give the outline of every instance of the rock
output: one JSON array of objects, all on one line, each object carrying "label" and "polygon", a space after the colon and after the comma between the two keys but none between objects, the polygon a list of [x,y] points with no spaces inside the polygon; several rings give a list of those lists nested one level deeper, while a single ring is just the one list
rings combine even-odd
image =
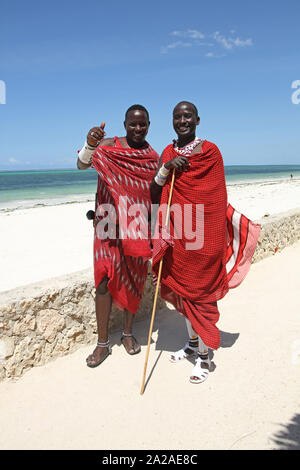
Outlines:
[{"label": "rock", "polygon": [[2,333],[6,335],[11,336],[12,334],[10,326],[11,321],[5,320],[7,321],[0,321],[0,333]]},{"label": "rock", "polygon": [[52,309],[46,309],[40,311],[37,316],[36,323],[37,321],[37,330],[48,342],[52,343],[55,339],[58,332],[63,330],[65,326],[65,320],[63,316],[59,314],[56,310]]},{"label": "rock", "polygon": [[0,381],[5,379],[6,374],[4,366],[1,366],[0,364]]},{"label": "rock", "polygon": [[[16,345],[13,358],[16,364],[17,363],[22,362],[23,366],[32,365],[32,361],[31,360],[35,355],[35,351],[31,345],[33,339],[29,337],[25,337],[20,343]],[[28,363],[29,360],[29,364]]]},{"label": "rock", "polygon": [[72,303],[64,305],[61,310],[61,312],[65,315],[69,316],[69,317],[78,321],[81,321],[82,319],[82,307],[80,308],[78,308],[78,306],[72,302]]},{"label": "rock", "polygon": [[83,326],[74,326],[66,333],[67,338],[73,338],[75,339],[79,335],[80,335],[84,334],[84,330]]},{"label": "rock", "polygon": [[21,376],[24,368],[23,363],[16,363],[13,358],[9,358],[7,362],[5,363],[4,368],[6,373],[6,377],[17,377]]},{"label": "rock", "polygon": [[3,337],[1,338],[0,339],[0,361],[5,360],[10,357],[14,354],[15,342],[13,338],[9,337]]},{"label": "rock", "polygon": [[29,315],[26,315],[25,318],[23,318],[19,320],[14,324],[13,333],[16,335],[20,335],[24,334],[27,330],[34,330],[36,325],[36,321],[34,317]]}]

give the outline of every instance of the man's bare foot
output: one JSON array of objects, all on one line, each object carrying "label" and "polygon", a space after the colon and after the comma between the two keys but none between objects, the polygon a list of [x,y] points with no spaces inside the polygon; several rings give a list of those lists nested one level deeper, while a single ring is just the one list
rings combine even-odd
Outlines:
[{"label": "man's bare foot", "polygon": [[131,334],[127,334],[123,333],[121,339],[122,344],[123,344],[126,351],[129,355],[134,355],[140,352],[141,350],[141,348],[135,337]]}]

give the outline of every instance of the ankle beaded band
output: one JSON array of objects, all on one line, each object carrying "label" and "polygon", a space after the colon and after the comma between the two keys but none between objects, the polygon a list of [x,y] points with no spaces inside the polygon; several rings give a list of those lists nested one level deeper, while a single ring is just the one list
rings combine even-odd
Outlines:
[{"label": "ankle beaded band", "polygon": [[103,343],[102,343],[98,341],[97,342],[97,346],[102,347],[108,347],[109,345],[109,339],[107,342]]}]

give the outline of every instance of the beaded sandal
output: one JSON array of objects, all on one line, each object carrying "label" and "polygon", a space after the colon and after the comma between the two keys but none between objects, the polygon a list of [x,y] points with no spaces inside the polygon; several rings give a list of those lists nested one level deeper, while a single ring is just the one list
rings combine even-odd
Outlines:
[{"label": "beaded sandal", "polygon": [[98,340],[97,345],[98,346],[96,347],[107,348],[107,350],[99,361],[91,363],[89,362],[90,360],[95,361],[95,357],[94,354],[90,355],[86,360],[87,364],[87,366],[92,368],[96,367],[102,363],[111,353],[111,350],[109,346],[109,341],[108,341],[105,343],[100,343]]},{"label": "beaded sandal", "polygon": [[[137,354],[141,351],[141,347],[139,345],[139,347],[136,351],[135,348],[136,343],[137,345],[137,341],[136,338],[132,335],[134,334],[128,334],[122,333],[121,340],[122,343],[126,351],[129,355],[133,355]],[[124,338],[126,338],[129,337],[132,339],[131,348],[129,349],[127,349],[124,343]],[[135,352],[129,352],[129,350],[133,350]]]}]

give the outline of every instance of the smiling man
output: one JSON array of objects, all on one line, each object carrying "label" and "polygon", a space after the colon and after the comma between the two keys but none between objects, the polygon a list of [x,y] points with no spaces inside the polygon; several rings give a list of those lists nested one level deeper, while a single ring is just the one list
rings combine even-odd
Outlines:
[{"label": "smiling man", "polygon": [[[236,211],[228,204],[223,161],[221,153],[215,144],[196,137],[196,129],[200,122],[196,106],[192,103],[184,101],[177,104],[173,111],[173,127],[177,135],[177,140],[165,148],[162,154],[158,171],[151,183],[150,189],[152,202],[166,205],[169,196],[171,179],[171,170],[175,169],[176,173],[172,197],[172,209],[170,219],[170,232],[174,239],[164,244],[160,238],[154,238],[153,255],[153,272],[157,277],[160,258],[164,257],[161,278],[161,297],[175,305],[176,310],[185,316],[189,335],[189,340],[183,348],[171,355],[170,359],[173,363],[195,355],[197,360],[188,380],[192,383],[200,383],[207,379],[210,368],[210,361],[207,348],[216,349],[220,346],[220,333],[216,325],[219,318],[217,301],[224,297],[230,288],[238,286],[248,272],[259,234],[261,228]],[[156,234],[168,233],[161,230],[157,221]],[[200,243],[191,243],[192,239],[198,237],[200,232]],[[193,208],[190,212],[185,210],[188,206]],[[161,246],[168,247],[162,251]]]},{"label": "smiling man", "polygon": [[[128,354],[132,355],[140,352],[140,346],[132,333],[133,318],[141,300],[148,269],[148,260],[151,256],[151,252],[148,234],[144,239],[137,238],[137,233],[125,234],[126,228],[122,226],[121,215],[123,208],[120,202],[127,199],[132,206],[137,203],[142,204],[150,213],[151,207],[149,191],[150,183],[157,168],[159,156],[145,140],[150,124],[148,111],[142,105],[133,105],[126,112],[124,126],[127,134],[123,137],[105,138],[105,123],[91,129],[88,133],[86,142],[83,148],[79,153],[77,165],[79,169],[86,169],[93,165],[97,171],[98,175],[97,197],[94,224],[95,229],[94,242],[94,272],[96,292],[95,304],[98,333],[98,340],[96,348],[87,359],[87,366],[96,368],[111,353],[108,338],[108,326],[112,303],[124,311],[124,329],[121,340]],[[111,232],[104,231],[108,221]],[[130,219],[129,212],[125,216],[126,221]]]}]

